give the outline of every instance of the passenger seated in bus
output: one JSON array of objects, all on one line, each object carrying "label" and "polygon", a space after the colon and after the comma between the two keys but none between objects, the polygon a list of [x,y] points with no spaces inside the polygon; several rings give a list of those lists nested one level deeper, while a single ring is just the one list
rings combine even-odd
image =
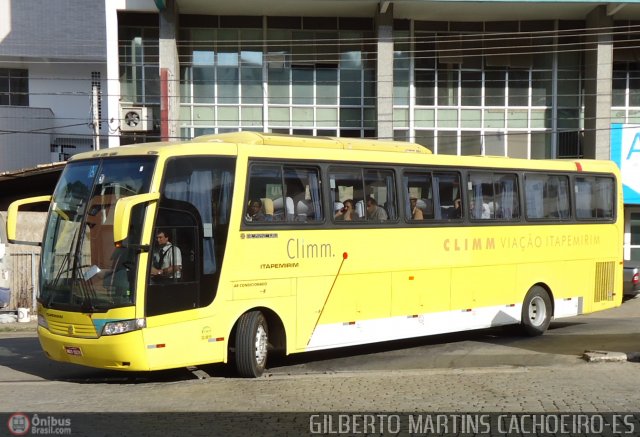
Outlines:
[{"label": "passenger seated in bus", "polygon": [[388,219],[387,213],[382,207],[378,206],[377,202],[374,198],[370,197],[367,200],[366,214],[367,220],[383,221]]},{"label": "passenger seated in bus", "polygon": [[295,220],[303,222],[309,220],[314,220],[314,209],[311,201],[306,199],[298,200],[295,207]]},{"label": "passenger seated in bus", "polygon": [[419,208],[417,203],[418,199],[414,197],[411,197],[410,200],[411,220],[423,220],[424,216],[422,210]]},{"label": "passenger seated in bus", "polygon": [[152,261],[151,276],[158,278],[180,278],[182,269],[182,261],[180,249],[172,244],[169,240],[169,232],[162,230],[158,230],[156,233],[156,243]]},{"label": "passenger seated in bus", "polygon": [[454,200],[454,204],[453,208],[449,208],[448,214],[447,218],[452,219],[458,219],[462,217],[462,207],[461,200],[459,197]]},{"label": "passenger seated in bus", "polygon": [[246,218],[247,221],[265,221],[265,215],[262,209],[262,201],[258,199],[254,200],[250,200],[247,211]]},{"label": "passenger seated in bus", "polygon": [[489,212],[489,218],[497,218],[497,210],[499,209],[496,203],[492,200],[489,200],[485,202]]},{"label": "passenger seated in bus", "polygon": [[335,220],[344,221],[351,221],[356,219],[353,201],[352,199],[346,199],[343,203],[342,208],[338,209],[335,214]]},{"label": "passenger seated in bus", "polygon": [[470,202],[470,213],[472,218],[477,219],[487,219],[491,218],[491,213],[488,204],[483,202],[477,206],[473,198]]}]

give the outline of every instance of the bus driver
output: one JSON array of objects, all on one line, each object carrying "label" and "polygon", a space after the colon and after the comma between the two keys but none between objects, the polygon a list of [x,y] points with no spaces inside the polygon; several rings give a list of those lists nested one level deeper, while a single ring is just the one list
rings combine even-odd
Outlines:
[{"label": "bus driver", "polygon": [[156,240],[157,244],[153,256],[153,262],[151,270],[151,275],[154,277],[169,278],[181,278],[182,263],[181,252],[179,248],[175,246],[169,241],[169,237],[167,232],[163,230],[158,230],[156,234]]}]

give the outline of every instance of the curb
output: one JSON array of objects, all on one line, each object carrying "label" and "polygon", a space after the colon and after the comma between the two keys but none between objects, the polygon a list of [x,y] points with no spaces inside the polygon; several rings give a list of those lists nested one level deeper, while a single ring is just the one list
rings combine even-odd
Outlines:
[{"label": "curb", "polygon": [[590,350],[586,350],[583,355],[583,359],[584,359],[588,362],[624,362],[628,361],[635,362],[640,362],[640,352],[633,352],[629,353],[619,352],[606,351]]}]

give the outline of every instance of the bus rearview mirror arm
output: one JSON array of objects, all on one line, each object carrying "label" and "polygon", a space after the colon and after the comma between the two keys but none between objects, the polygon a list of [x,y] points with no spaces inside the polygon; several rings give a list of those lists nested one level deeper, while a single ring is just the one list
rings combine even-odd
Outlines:
[{"label": "bus rearview mirror arm", "polygon": [[[144,203],[148,203],[158,201],[160,197],[160,193],[154,192],[156,193],[148,193],[131,196],[119,199],[116,204],[115,208],[113,225],[114,241],[116,247],[125,247],[124,242],[128,236],[131,214],[132,209],[137,205]],[[149,246],[147,245],[137,245],[135,246],[141,250],[145,250],[144,246]],[[129,247],[134,247],[134,245],[129,245]]]},{"label": "bus rearview mirror arm", "polygon": [[47,195],[43,196],[39,196],[22,199],[12,202],[9,206],[7,212],[7,239],[9,243],[36,246],[41,246],[43,242],[24,241],[16,240],[17,230],[17,223],[19,208],[24,205],[51,201],[52,197],[51,195]]}]

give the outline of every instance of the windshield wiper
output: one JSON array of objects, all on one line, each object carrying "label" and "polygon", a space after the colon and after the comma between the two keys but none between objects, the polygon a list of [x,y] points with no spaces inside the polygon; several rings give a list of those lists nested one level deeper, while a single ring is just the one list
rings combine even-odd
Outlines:
[{"label": "windshield wiper", "polygon": [[93,287],[92,283],[85,279],[85,273],[83,270],[83,266],[77,263],[77,272],[74,272],[75,276],[73,283],[74,285],[73,289],[77,286],[78,290],[79,289],[83,299],[82,303],[81,308],[83,312],[95,312],[95,307],[93,301],[97,296]]}]

